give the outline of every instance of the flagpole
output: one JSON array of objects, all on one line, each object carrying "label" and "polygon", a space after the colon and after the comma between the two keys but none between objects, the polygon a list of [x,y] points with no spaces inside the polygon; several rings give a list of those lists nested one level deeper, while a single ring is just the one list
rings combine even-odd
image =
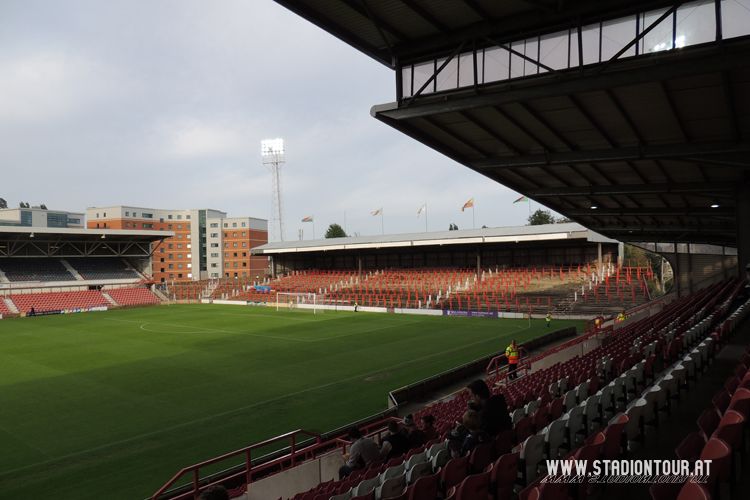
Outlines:
[{"label": "flagpole", "polygon": [[424,205],[425,221],[425,232],[428,232],[428,228],[427,213],[427,206],[425,201]]},{"label": "flagpole", "polygon": [[383,218],[384,214],[382,208],[380,212],[381,220],[381,234],[384,235],[384,220]]},{"label": "flagpole", "polygon": [[477,228],[476,227],[475,222],[475,208],[473,203],[472,205],[472,219],[473,229]]},{"label": "flagpole", "polygon": [[312,220],[313,234],[313,240],[317,239],[315,237],[315,228],[314,215]]}]

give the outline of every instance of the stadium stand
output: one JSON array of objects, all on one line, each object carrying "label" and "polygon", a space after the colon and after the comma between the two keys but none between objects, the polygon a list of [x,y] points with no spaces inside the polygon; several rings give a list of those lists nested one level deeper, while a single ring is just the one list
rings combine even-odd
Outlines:
[{"label": "stadium stand", "polygon": [[352,305],[403,308],[428,308],[458,310],[523,312],[537,314],[609,315],[650,301],[649,282],[655,280],[651,269],[635,267],[608,267],[597,274],[596,267],[589,264],[573,266],[547,266],[501,269],[483,269],[479,275],[472,269],[426,269],[422,268],[388,269],[365,273],[360,277],[355,270],[324,271],[318,270],[299,271],[262,283],[271,291],[255,289],[253,280],[226,279],[191,283],[176,283],[171,287],[172,295],[177,300],[204,298],[243,300],[268,303],[276,300],[276,292],[303,292],[319,294],[318,302],[333,305]]},{"label": "stadium stand", "polygon": [[22,259],[3,259],[0,263],[0,268],[10,282],[15,282],[76,281],[76,279],[60,261],[56,259],[46,259],[24,258]]},{"label": "stadium stand", "polygon": [[147,305],[158,304],[161,302],[148,288],[120,288],[107,290],[106,292],[119,306],[128,306]]},{"label": "stadium stand", "polygon": [[99,291],[86,290],[88,291],[60,292],[51,292],[27,294],[14,294],[9,296],[20,312],[27,313],[31,311],[32,307],[38,312],[61,311],[75,309],[81,309],[111,305]]},{"label": "stadium stand", "polygon": [[11,310],[8,308],[4,301],[2,297],[0,297],[0,315],[5,316],[11,314],[12,314]]},{"label": "stadium stand", "polygon": [[68,259],[68,263],[76,269],[83,279],[88,280],[131,279],[137,279],[141,276],[121,259],[111,258],[87,258],[85,259]]},{"label": "stadium stand", "polygon": [[[596,486],[588,484],[557,486],[543,483],[545,458],[584,459],[615,458],[648,442],[647,428],[658,427],[664,419],[673,418],[672,407],[708,366],[716,352],[750,310],[748,303],[728,315],[730,306],[744,285],[736,280],[722,282],[666,305],[660,312],[612,332],[603,343],[586,354],[531,373],[513,381],[503,377],[492,379],[493,392],[503,394],[512,413],[513,431],[501,433],[489,445],[477,447],[465,457],[450,457],[445,440],[467,407],[468,394],[463,390],[450,399],[428,405],[414,414],[415,419],[428,414],[433,415],[442,437],[386,463],[376,463],[340,481],[328,481],[295,496],[293,500],[318,500],[360,498],[446,498],[451,499],[504,498],[515,489],[523,488],[518,498],[585,498]],[[700,438],[690,437],[691,450],[679,452],[718,460],[716,481],[726,481],[732,455],[729,443],[737,444],[741,416],[747,418],[750,407],[750,378],[747,367],[750,362],[750,347],[741,361],[700,422]],[[679,485],[674,496],[657,498],[676,498],[682,488],[686,495],[697,493],[691,485]],[[370,433],[378,441],[383,432],[380,428]],[[713,478],[708,489],[716,487]]]}]

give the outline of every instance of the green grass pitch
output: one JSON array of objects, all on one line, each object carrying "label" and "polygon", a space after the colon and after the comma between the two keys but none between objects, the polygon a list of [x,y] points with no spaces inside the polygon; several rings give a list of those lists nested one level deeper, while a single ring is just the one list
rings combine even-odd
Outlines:
[{"label": "green grass pitch", "polygon": [[[322,432],[384,410],[388,391],[504,348],[512,337],[520,342],[546,332],[543,321],[507,320],[333,312],[315,315],[309,312],[211,305],[176,305],[93,313],[0,321],[0,498],[146,498],[181,467],[296,428]],[[581,329],[581,322],[554,321],[554,328],[574,324]]]}]

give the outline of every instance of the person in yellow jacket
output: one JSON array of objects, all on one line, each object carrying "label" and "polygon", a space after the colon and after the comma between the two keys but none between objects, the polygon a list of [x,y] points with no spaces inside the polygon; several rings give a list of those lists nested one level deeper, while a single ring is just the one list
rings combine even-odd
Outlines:
[{"label": "person in yellow jacket", "polygon": [[508,376],[511,380],[517,378],[517,372],[516,372],[520,356],[520,352],[515,340],[512,340],[510,345],[506,348],[505,352],[508,362]]}]

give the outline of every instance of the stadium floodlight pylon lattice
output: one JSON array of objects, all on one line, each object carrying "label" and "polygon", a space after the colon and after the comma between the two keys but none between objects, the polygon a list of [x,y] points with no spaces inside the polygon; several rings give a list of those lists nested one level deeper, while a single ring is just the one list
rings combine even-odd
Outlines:
[{"label": "stadium floodlight pylon lattice", "polygon": [[315,315],[324,311],[320,306],[318,301],[318,297],[316,293],[296,292],[276,292],[276,310],[284,309],[295,310],[311,310]]}]

